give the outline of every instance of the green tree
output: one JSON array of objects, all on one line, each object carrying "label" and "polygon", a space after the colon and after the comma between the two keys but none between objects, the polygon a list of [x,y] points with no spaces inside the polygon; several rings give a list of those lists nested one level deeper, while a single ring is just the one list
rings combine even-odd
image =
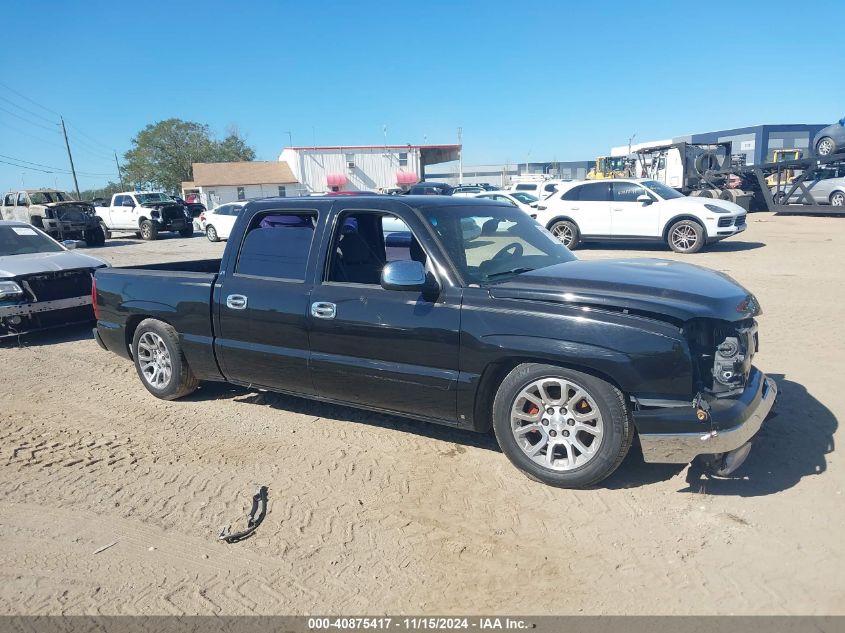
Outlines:
[{"label": "green tree", "polygon": [[124,155],[123,176],[128,187],[160,188],[172,193],[179,192],[182,182],[192,180],[192,162],[229,162],[254,160],[255,152],[238,133],[236,129],[231,130],[221,142],[215,139],[207,125],[176,119],[168,119],[147,126],[132,139],[132,147]]}]

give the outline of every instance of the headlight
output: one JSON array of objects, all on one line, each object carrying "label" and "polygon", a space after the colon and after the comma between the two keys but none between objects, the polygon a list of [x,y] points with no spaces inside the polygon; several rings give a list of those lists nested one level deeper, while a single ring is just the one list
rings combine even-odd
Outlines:
[{"label": "headlight", "polygon": [[704,207],[710,211],[719,214],[727,214],[732,212],[727,209],[715,205],[709,204],[704,204]]},{"label": "headlight", "polygon": [[21,296],[23,295],[23,290],[16,282],[10,281],[0,281],[0,300],[3,300]]}]

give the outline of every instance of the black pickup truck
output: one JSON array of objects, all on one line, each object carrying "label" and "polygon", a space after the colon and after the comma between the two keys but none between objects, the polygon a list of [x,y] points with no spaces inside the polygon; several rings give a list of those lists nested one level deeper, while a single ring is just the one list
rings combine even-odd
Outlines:
[{"label": "black pickup truck", "polygon": [[222,381],[371,409],[482,432],[493,430],[506,456],[530,477],[558,487],[584,487],[606,478],[623,460],[637,432],[646,462],[684,463],[704,454],[715,471],[725,475],[740,465],[777,396],[776,384],[751,365],[758,343],[756,316],[761,313],[753,295],[725,275],[688,264],[651,259],[582,262],[525,213],[509,205],[469,197],[377,196],[267,199],[247,203],[237,219],[222,259],[123,269],[100,269],[94,275],[95,339],[105,349],[134,360],[141,382],[156,397],[173,400],[193,392],[201,381]]}]

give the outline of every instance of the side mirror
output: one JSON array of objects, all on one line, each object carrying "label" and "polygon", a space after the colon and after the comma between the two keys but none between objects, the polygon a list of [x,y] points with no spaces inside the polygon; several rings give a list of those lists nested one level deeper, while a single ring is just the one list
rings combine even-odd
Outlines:
[{"label": "side mirror", "polygon": [[380,281],[381,286],[387,290],[414,291],[423,291],[427,286],[427,278],[425,269],[422,263],[412,260],[407,261],[395,261],[386,264],[382,271]]},{"label": "side mirror", "polygon": [[123,206],[125,207],[134,208],[136,205],[134,201],[130,199],[131,200],[128,200],[124,201]]},{"label": "side mirror", "polygon": [[641,194],[643,195],[639,195],[636,199],[637,202],[647,205],[649,205],[653,203],[653,199],[649,196],[645,194]]}]

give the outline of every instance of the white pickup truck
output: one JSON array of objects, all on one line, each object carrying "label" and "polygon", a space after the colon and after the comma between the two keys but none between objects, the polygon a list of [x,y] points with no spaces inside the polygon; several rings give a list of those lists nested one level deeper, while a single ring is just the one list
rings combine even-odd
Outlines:
[{"label": "white pickup truck", "polygon": [[107,237],[111,231],[134,231],[144,240],[155,240],[160,232],[177,232],[183,237],[191,237],[193,233],[193,224],[189,213],[184,205],[162,192],[125,192],[113,194],[110,206],[96,206],[96,214]]}]

